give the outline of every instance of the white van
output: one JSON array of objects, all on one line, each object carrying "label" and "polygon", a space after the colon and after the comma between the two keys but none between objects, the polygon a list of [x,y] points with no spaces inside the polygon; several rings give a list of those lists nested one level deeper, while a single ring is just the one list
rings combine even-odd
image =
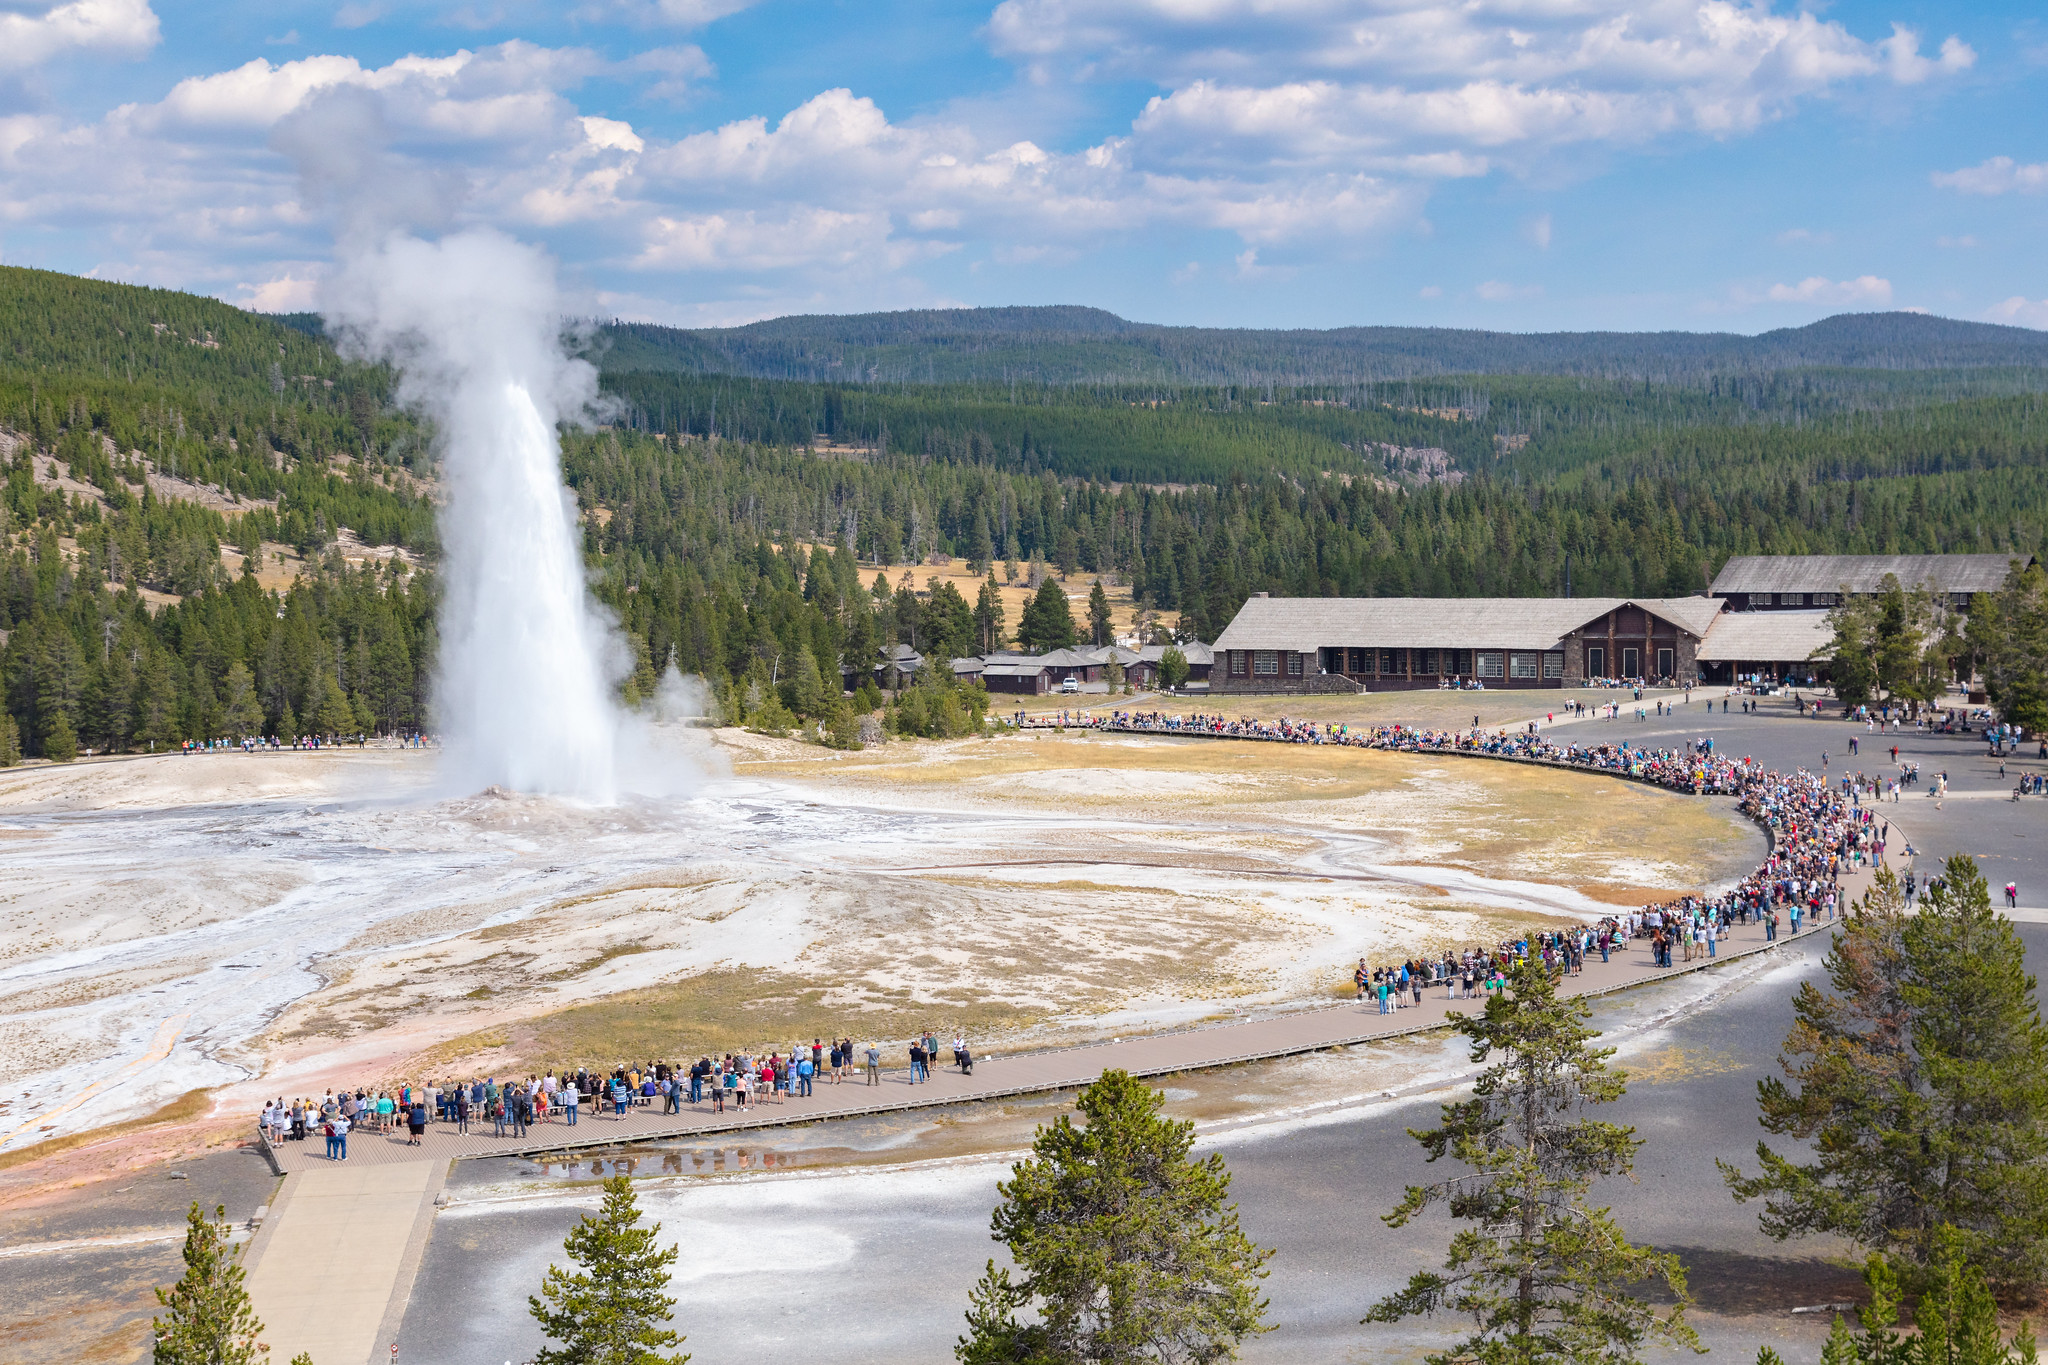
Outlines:
[{"label": "white van", "polygon": [[1077,677],[1071,674],[1063,680],[1060,689],[1061,693],[1069,695],[1081,693],[1081,683]]}]

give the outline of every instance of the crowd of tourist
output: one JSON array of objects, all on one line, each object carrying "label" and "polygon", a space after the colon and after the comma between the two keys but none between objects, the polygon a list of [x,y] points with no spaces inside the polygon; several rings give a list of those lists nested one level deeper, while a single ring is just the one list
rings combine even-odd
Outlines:
[{"label": "crowd of tourist", "polygon": [[[1736,886],[1716,896],[1686,896],[1566,930],[1529,935],[1489,948],[1376,967],[1361,959],[1353,976],[1359,999],[1375,998],[1382,1014],[1421,1005],[1426,990],[1441,987],[1453,1000],[1502,989],[1512,962],[1534,953],[1560,974],[1576,974],[1596,951],[1603,961],[1630,941],[1645,938],[1659,967],[1715,955],[1734,925],[1758,923],[1772,940],[1786,921],[1792,933],[1840,913],[1840,874],[1884,862],[1891,829],[1875,807],[1918,772],[1890,783],[1856,774],[1834,779],[1802,769],[1787,774],[1720,753],[1711,737],[1660,750],[1617,740],[1582,742],[1551,739],[1536,724],[1514,731],[1428,729],[1396,724],[1370,727],[1197,714],[1115,711],[1059,715],[1059,723],[1091,729],[1482,756],[1613,774],[1688,794],[1733,796],[1745,814],[1768,832],[1772,846],[1763,864]],[[684,1105],[718,1114],[812,1096],[816,1084],[881,1083],[882,1045],[845,1038],[756,1055],[703,1056],[685,1067],[661,1061],[502,1080],[484,1077],[273,1102],[261,1114],[264,1136],[274,1144],[322,1136],[331,1159],[346,1160],[349,1131],[406,1132],[408,1143],[419,1143],[431,1118],[467,1135],[488,1125],[496,1137],[525,1138],[536,1124],[576,1125],[585,1110],[619,1120],[638,1108],[679,1115]],[[907,1084],[927,1082],[941,1047],[928,1032],[908,1044]],[[952,1043],[953,1066],[971,1075],[973,1058],[964,1037]]]},{"label": "crowd of tourist", "polygon": [[[577,1126],[583,1114],[618,1120],[639,1111],[680,1114],[686,1105],[720,1115],[811,1096],[819,1084],[880,1084],[884,1046],[876,1041],[858,1045],[849,1037],[755,1055],[702,1056],[687,1066],[663,1060],[615,1066],[608,1071],[585,1067],[517,1078],[482,1076],[390,1088],[329,1091],[319,1098],[279,1099],[265,1106],[260,1119],[263,1135],[272,1145],[321,1137],[331,1160],[346,1160],[350,1132],[406,1133],[408,1145],[418,1145],[432,1120],[463,1136],[490,1131],[493,1137],[523,1139],[538,1125]],[[928,1032],[908,1042],[908,1084],[926,1083],[941,1056],[939,1038]],[[972,1076],[975,1057],[964,1035],[951,1042],[952,1064],[962,1075]]]},{"label": "crowd of tourist", "polygon": [[[1839,915],[1839,875],[1883,862],[1891,827],[1871,803],[1898,799],[1899,789],[1919,779],[1917,765],[1902,765],[1895,780],[1846,774],[1837,780],[1802,769],[1787,774],[1767,769],[1753,758],[1727,758],[1710,737],[1672,748],[1651,748],[1622,739],[1554,740],[1533,723],[1521,729],[1435,729],[1396,724],[1366,727],[1305,721],[1154,712],[1077,713],[1071,724],[1094,729],[1355,747],[1404,752],[1468,754],[1613,774],[1688,794],[1735,796],[1742,811],[1769,833],[1772,848],[1761,867],[1731,890],[1712,898],[1691,896],[1534,941],[1533,948],[1565,971],[1577,971],[1588,951],[1611,952],[1620,939],[1647,938],[1657,964],[1717,955],[1718,944],[1735,924],[1761,923],[1772,940],[1785,923],[1795,935],[1812,922]],[[1433,986],[1470,995],[1476,986],[1498,987],[1509,961],[1532,950],[1532,940],[1524,940],[1428,962],[1369,968],[1362,961],[1355,978],[1361,997],[1374,994],[1388,1012]],[[1609,703],[1593,713],[1612,717],[1619,707]]]}]

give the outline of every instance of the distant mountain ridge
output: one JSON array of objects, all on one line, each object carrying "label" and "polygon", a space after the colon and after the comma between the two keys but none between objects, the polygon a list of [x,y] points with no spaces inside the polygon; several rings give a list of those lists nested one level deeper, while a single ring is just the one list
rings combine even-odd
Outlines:
[{"label": "distant mountain ridge", "polygon": [[1624,332],[1511,333],[1447,328],[1365,326],[1323,330],[1178,327],[1132,322],[1099,308],[1060,305],[784,317],[732,328],[683,329],[620,321],[603,325],[605,370],[713,374],[812,381],[1259,384],[1343,384],[1455,374],[1572,374],[1682,382],[1711,374],[1766,372],[1801,368],[1931,369],[2048,367],[2048,332],[1906,312],[1840,314],[1806,326],[1762,333]]}]

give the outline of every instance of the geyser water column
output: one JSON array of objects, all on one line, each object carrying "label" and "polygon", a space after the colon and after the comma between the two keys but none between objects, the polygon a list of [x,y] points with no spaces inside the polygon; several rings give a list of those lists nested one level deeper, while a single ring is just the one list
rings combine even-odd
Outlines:
[{"label": "geyser water column", "polygon": [[573,503],[563,484],[557,422],[582,415],[596,396],[596,371],[565,353],[552,264],[542,252],[491,230],[470,230],[431,241],[400,233],[346,257],[323,295],[325,315],[347,351],[396,366],[402,401],[434,420],[445,494],[438,521],[443,548],[438,670],[433,705],[447,779],[463,791],[496,784],[524,791],[604,801],[613,797],[620,718],[611,689],[625,660],[619,642],[587,590]]}]

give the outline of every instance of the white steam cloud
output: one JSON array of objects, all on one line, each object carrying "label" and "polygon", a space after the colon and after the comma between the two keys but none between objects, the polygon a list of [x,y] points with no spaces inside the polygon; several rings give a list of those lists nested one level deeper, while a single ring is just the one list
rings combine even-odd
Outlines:
[{"label": "white steam cloud", "polygon": [[381,94],[342,87],[313,97],[276,127],[273,144],[298,164],[308,201],[331,210],[335,223],[337,266],[321,287],[322,310],[343,349],[358,357],[389,361],[400,374],[400,400],[435,423],[445,495],[439,514],[443,590],[433,711],[443,743],[443,780],[465,791],[496,784],[526,792],[607,802],[616,796],[622,720],[613,689],[631,665],[628,653],[586,588],[575,509],[563,482],[557,424],[583,420],[597,396],[596,371],[566,353],[554,266],[543,252],[492,229],[451,229],[464,190],[458,178],[395,153]]},{"label": "white steam cloud", "polygon": [[429,241],[399,232],[345,254],[322,294],[327,317],[351,351],[393,362],[402,376],[401,399],[435,420],[447,498],[440,517],[444,586],[435,710],[444,745],[446,776],[466,790],[497,784],[523,791],[607,801],[614,796],[620,718],[612,690],[624,661],[616,637],[587,591],[573,504],[563,485],[557,423],[583,415],[596,396],[595,369],[564,354],[553,267],[542,251],[489,229],[470,229]]}]

